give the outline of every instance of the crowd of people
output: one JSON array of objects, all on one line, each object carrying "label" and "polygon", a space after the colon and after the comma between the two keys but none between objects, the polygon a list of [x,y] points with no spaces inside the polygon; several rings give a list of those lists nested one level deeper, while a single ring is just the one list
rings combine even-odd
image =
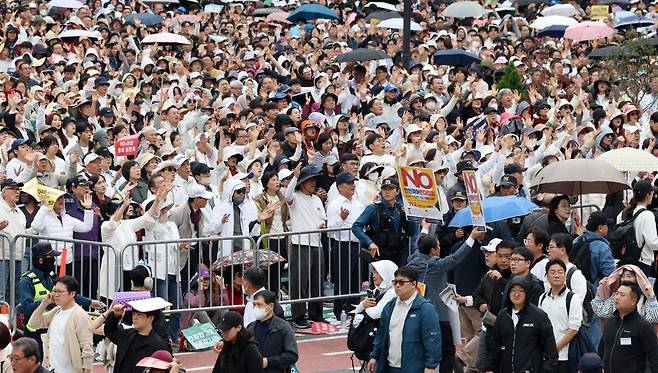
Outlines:
[{"label": "crowd of people", "polygon": [[[609,1],[607,23],[616,29],[609,37],[578,42],[532,26],[553,4],[546,1],[484,2],[484,13],[460,18],[444,16],[445,2],[413,1],[410,65],[404,65],[402,30],[378,26],[380,21],[401,16],[401,3],[319,1],[314,11],[303,11],[298,0],[209,4],[199,2],[37,0],[0,3],[0,161],[1,169],[0,230],[6,239],[0,250],[0,300],[18,305],[17,319],[9,321],[25,336],[0,345],[0,372],[89,371],[96,358],[115,371],[182,371],[171,350],[190,348],[180,330],[211,322],[223,335],[214,372],[279,372],[289,370],[298,359],[294,332],[316,323],[350,320],[350,332],[369,327],[357,352],[365,370],[381,372],[473,371],[492,372],[658,371],[658,346],[653,326],[658,320],[655,291],[657,234],[654,168],[626,175],[633,192],[581,196],[541,193],[531,187],[546,166],[573,159],[594,159],[619,148],[634,148],[654,156],[658,121],[658,77],[647,71],[630,77],[589,55],[593,49],[655,36],[656,4],[638,0]],[[541,207],[529,214],[488,223],[485,230],[449,224],[459,211],[470,207],[463,173],[474,170],[481,197],[525,198]],[[410,217],[402,202],[398,166],[424,167],[434,174],[441,221]],[[573,1],[558,5],[576,22],[594,19],[594,3]],[[151,306],[127,308],[117,293],[149,292]],[[340,63],[335,58],[361,48],[387,56]],[[269,253],[260,266],[228,259],[255,249]],[[434,54],[448,50],[472,57],[470,62],[438,60]],[[623,226],[632,228],[622,251],[610,235]],[[644,90],[639,97],[621,89],[627,79],[639,79]],[[577,200],[597,207],[593,213],[573,208]],[[453,285],[455,306],[446,302],[444,290]],[[333,310],[325,312],[322,297],[333,298]],[[618,21],[622,15],[633,18],[635,28]],[[289,312],[278,305],[293,300]],[[507,87],[516,75],[518,87]]]}]

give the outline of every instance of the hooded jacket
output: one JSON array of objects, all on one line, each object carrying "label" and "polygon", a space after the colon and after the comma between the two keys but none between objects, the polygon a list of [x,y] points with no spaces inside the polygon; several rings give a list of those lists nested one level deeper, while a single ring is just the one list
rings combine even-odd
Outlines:
[{"label": "hooded jacket", "polygon": [[370,264],[382,279],[382,283],[378,286],[375,287],[375,291],[379,290],[380,294],[384,294],[378,303],[373,307],[365,309],[360,302],[355,309],[354,314],[359,313],[364,311],[371,319],[379,319],[385,306],[396,297],[392,284],[395,277],[394,273],[399,268],[395,263],[389,260],[379,260]]},{"label": "hooded jacket", "polygon": [[[617,139],[616,136],[613,131],[609,126],[602,126],[601,128],[601,132],[596,136],[595,140],[595,144],[597,151],[603,153],[610,150],[614,147],[615,144]],[[609,135],[609,134],[613,135],[613,140],[610,146],[611,147],[607,149],[602,146],[602,141],[604,136]]]},{"label": "hooded jacket", "polygon": [[[493,338],[487,339],[487,371],[492,371],[498,373],[515,373],[536,372],[548,373],[557,371],[558,361],[558,353],[550,319],[541,309],[529,302],[529,296],[525,297],[525,306],[517,313],[518,321],[515,327],[512,317],[514,308],[510,300],[510,292],[505,294],[505,308],[497,316],[495,327],[487,335],[491,332]],[[522,286],[528,296],[530,289],[530,285],[525,277],[516,276],[509,281],[509,290],[516,285]]]},{"label": "hooded jacket", "polygon": [[[223,202],[215,207],[212,212],[211,221],[209,231],[212,234],[218,234],[224,237],[229,237],[234,236],[234,218],[233,195],[235,191],[244,188],[244,184],[241,180],[235,179],[230,179],[225,182],[224,189]],[[241,231],[243,236],[257,236],[260,231],[260,226],[257,222],[258,216],[258,211],[254,202],[250,199],[245,197],[244,201],[238,205],[241,212],[240,220],[241,226]],[[233,240],[223,240],[219,256],[225,256],[230,255],[233,251]],[[246,249],[250,247],[249,240],[243,240],[243,247]],[[229,214],[228,220],[224,223],[222,222],[224,214]],[[250,224],[255,221],[257,224]]]}]

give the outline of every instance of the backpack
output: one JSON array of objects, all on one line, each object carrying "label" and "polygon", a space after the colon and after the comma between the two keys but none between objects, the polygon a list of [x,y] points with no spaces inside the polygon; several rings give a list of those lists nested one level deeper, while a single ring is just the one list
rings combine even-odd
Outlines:
[{"label": "backpack", "polygon": [[[583,301],[583,320],[586,325],[593,319],[594,314],[591,302],[594,298],[593,286],[591,282],[586,280],[586,288],[587,286],[585,297]],[[571,283],[571,279],[574,273],[579,270],[576,266],[572,266],[567,272],[566,277],[566,285],[568,290],[572,291]],[[567,304],[570,305],[570,303]]]},{"label": "backpack", "polygon": [[[373,346],[375,337],[379,324],[379,320],[371,319],[365,311],[356,315],[351,319],[347,336],[347,346],[350,351],[353,351],[355,356],[362,361],[369,361]],[[375,298],[378,304],[384,296],[384,291],[376,296]],[[363,316],[362,320],[358,322],[359,316]]]},{"label": "backpack", "polygon": [[638,244],[636,238],[634,226],[634,221],[640,213],[648,210],[645,208],[641,208],[629,219],[615,225],[608,234],[607,238],[609,242],[613,257],[619,260],[618,265],[632,264],[634,265],[638,263],[644,246],[644,242],[641,247]]},{"label": "backpack", "polygon": [[588,241],[583,235],[580,240],[577,241],[576,245],[574,245],[569,254],[569,261],[577,267],[581,271],[588,282],[593,283],[591,265],[591,256],[590,243],[597,241],[604,241],[600,238],[596,238]]}]

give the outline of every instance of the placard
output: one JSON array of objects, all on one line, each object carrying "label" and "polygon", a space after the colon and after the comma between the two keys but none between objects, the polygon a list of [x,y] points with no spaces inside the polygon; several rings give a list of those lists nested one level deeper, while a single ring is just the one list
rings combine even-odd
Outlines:
[{"label": "placard", "polygon": [[609,6],[607,5],[592,5],[591,8],[591,19],[594,20],[607,20],[609,17]]},{"label": "placard", "polygon": [[483,213],[480,193],[479,192],[476,171],[472,170],[464,170],[462,173],[468,201],[471,212],[472,222],[473,227],[481,231],[486,231],[486,226]]},{"label": "placard", "polygon": [[214,346],[217,342],[221,341],[221,338],[215,329],[212,323],[206,323],[202,324],[194,325],[192,327],[182,330],[182,332],[190,345],[196,350],[203,350]]},{"label": "placard", "polygon": [[131,156],[139,154],[139,142],[140,142],[138,133],[135,135],[127,136],[117,139],[114,144],[115,148],[115,156]]},{"label": "placard", "polygon": [[206,6],[205,4],[204,11],[207,13],[221,13],[224,7],[224,5],[214,4],[207,4]]},{"label": "placard", "polygon": [[24,185],[21,189],[21,191],[31,195],[38,201],[41,202],[47,196],[47,205],[48,209],[52,211],[54,207],[55,201],[60,197],[66,193],[63,191],[40,184],[36,178],[33,178],[24,184]]},{"label": "placard", "polygon": [[425,218],[428,222],[435,223],[442,223],[443,216],[436,206],[439,198],[433,171],[427,168],[404,166],[400,166],[398,169],[401,193],[403,198],[404,207],[407,217],[414,217],[418,220]]}]

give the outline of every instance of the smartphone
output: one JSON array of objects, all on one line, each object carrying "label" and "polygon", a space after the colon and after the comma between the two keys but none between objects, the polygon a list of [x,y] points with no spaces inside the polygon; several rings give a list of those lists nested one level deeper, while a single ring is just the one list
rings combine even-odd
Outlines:
[{"label": "smartphone", "polygon": [[373,298],[373,291],[370,289],[369,288],[366,292],[367,296],[367,298]]}]

